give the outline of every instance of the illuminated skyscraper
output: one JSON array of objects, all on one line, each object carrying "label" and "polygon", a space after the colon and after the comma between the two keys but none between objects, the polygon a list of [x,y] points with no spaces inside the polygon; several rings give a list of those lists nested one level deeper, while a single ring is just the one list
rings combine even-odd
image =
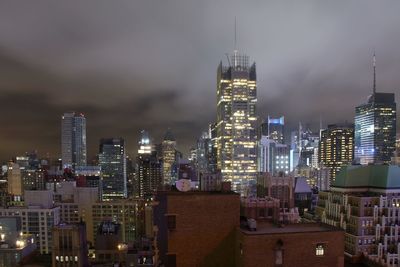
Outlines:
[{"label": "illuminated skyscraper", "polygon": [[356,107],[355,112],[355,160],[361,164],[378,163],[389,163],[395,151],[396,135],[396,107],[395,98],[393,93],[376,93],[376,75],[375,54],[374,56],[373,65],[374,73],[373,92],[366,103]]},{"label": "illuminated skyscraper", "polygon": [[273,175],[279,175],[280,173],[287,174],[289,173],[289,154],[290,150],[288,146],[277,142],[272,139],[270,139],[266,136],[262,136],[258,143],[258,172],[268,172]]},{"label": "illuminated skyscraper", "polygon": [[261,123],[261,135],[263,136],[267,136],[269,140],[270,139],[273,140],[277,143],[283,144],[285,140],[284,139],[284,116],[282,116],[278,118],[273,118],[269,116],[268,117],[262,125]]},{"label": "illuminated skyscraper", "polygon": [[336,173],[340,170],[342,166],[348,165],[352,163],[354,155],[354,125],[328,125],[328,128],[321,132],[321,138],[319,146],[319,162],[325,167],[329,168],[329,178],[331,185],[334,180],[336,176]]},{"label": "illuminated skyscraper", "polygon": [[62,136],[61,140],[62,150],[62,164],[64,168],[79,166],[86,166],[87,162],[86,137],[86,119],[82,113],[69,112],[62,115]]},{"label": "illuminated skyscraper", "polygon": [[125,143],[124,139],[120,138],[108,138],[106,139],[101,139],[100,143],[99,160],[99,164],[101,167],[102,175],[103,179],[102,184],[103,188],[102,193],[102,200],[110,200],[123,198],[127,198],[127,187],[126,164],[126,160]]},{"label": "illuminated skyscraper", "polygon": [[163,183],[172,185],[175,181],[174,182],[175,177],[173,177],[173,167],[175,163],[176,159],[176,141],[169,128],[166,133],[162,142],[162,149],[163,179]]},{"label": "illuminated skyscraper", "polygon": [[141,138],[139,142],[139,146],[138,153],[139,155],[150,154],[151,154],[152,150],[152,146],[148,132],[144,130],[142,130],[141,133]]},{"label": "illuminated skyscraper", "polygon": [[221,61],[219,65],[217,73],[217,158],[218,169],[220,169],[224,180],[232,181],[233,189],[242,194],[247,194],[248,185],[256,180],[257,165],[256,126],[256,67],[255,62],[249,67],[249,56],[239,54],[236,49],[228,62],[229,66],[223,66]]},{"label": "illuminated skyscraper", "polygon": [[137,181],[136,196],[147,198],[153,196],[157,189],[160,189],[162,185],[162,164],[157,153],[153,148],[148,133],[145,131],[141,131],[141,138],[139,142],[139,147],[137,159],[137,174],[136,172]]}]

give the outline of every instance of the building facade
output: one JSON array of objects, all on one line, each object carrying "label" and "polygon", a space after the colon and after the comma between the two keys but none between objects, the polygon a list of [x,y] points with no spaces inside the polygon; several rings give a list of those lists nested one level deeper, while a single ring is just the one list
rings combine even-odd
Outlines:
[{"label": "building facade", "polygon": [[356,106],[355,125],[355,158],[360,164],[379,163],[389,163],[395,152],[396,134],[396,106],[394,94],[390,93],[379,93],[375,92],[369,97],[368,102],[357,107]]},{"label": "building facade", "polygon": [[239,229],[236,246],[236,266],[241,267],[308,267],[344,267],[343,247],[344,239],[343,231],[326,225],[313,223],[285,225],[285,227],[280,227],[267,222],[259,221],[255,230],[251,230],[244,228]]},{"label": "building facade", "polygon": [[224,180],[231,181],[235,191],[245,195],[249,184],[256,180],[257,167],[256,122],[256,104],[257,100],[256,85],[256,67],[255,62],[249,67],[249,57],[245,55],[241,55],[235,50],[229,61],[229,66],[224,66],[220,62],[217,73],[217,120],[216,124],[217,130],[217,165],[221,172]]},{"label": "building facade", "polygon": [[61,224],[53,228],[53,238],[54,242],[52,254],[52,267],[89,267],[88,256],[88,246],[86,238],[86,227],[84,223],[79,223],[77,224]]},{"label": "building facade", "polygon": [[367,103],[361,105],[356,107],[355,112],[355,158],[357,162],[364,165],[372,163],[389,163],[394,155],[396,148],[396,108],[395,97],[393,93],[378,93],[376,90],[376,66],[375,53],[373,59],[373,72],[374,76],[373,83],[373,90],[372,95],[369,96]]},{"label": "building facade", "polygon": [[288,146],[284,144],[278,143],[274,140],[268,138],[268,136],[262,136],[258,144],[258,172],[268,172],[274,175],[281,173],[288,174],[290,169],[289,160],[290,150]]},{"label": "building facade", "polygon": [[176,141],[169,128],[166,133],[162,142],[162,153],[163,175],[163,184],[167,184],[171,185],[175,183],[176,178],[174,175],[173,169],[176,159]]},{"label": "building facade", "polygon": [[31,206],[29,207],[12,207],[5,209],[0,209],[0,217],[5,217],[9,216],[14,217],[18,217],[21,219],[22,229],[23,234],[29,234],[33,235],[34,241],[36,242],[36,246],[41,254],[47,254],[51,253],[53,245],[52,234],[52,228],[60,223],[60,207],[49,207]]},{"label": "building facade", "polygon": [[127,197],[127,181],[126,160],[125,143],[124,139],[120,138],[109,138],[105,139],[101,139],[100,143],[99,160],[99,165],[101,166],[102,174],[103,181],[102,182],[103,189],[102,190],[102,200],[107,200],[118,199]]},{"label": "building facade", "polygon": [[139,144],[138,155],[136,161],[136,181],[135,196],[143,198],[150,198],[153,196],[157,189],[161,188],[163,184],[163,165],[161,159],[161,157],[153,147],[148,134],[146,131],[142,131],[142,135]]},{"label": "building facade", "polygon": [[334,181],[336,174],[342,166],[348,165],[352,163],[354,156],[354,125],[327,125],[329,127],[321,132],[321,138],[319,146],[319,163],[323,166],[329,169],[329,178],[331,184]]},{"label": "building facade", "polygon": [[64,168],[73,168],[76,166],[85,166],[87,162],[86,134],[86,118],[82,113],[68,112],[63,114],[62,118],[61,127],[62,137],[61,135],[62,164]]},{"label": "building facade", "polygon": [[261,125],[261,136],[268,136],[268,138],[273,140],[278,143],[283,144],[285,143],[284,132],[284,116],[278,117],[280,118],[275,118],[268,116],[266,120]]},{"label": "building facade", "polygon": [[234,252],[235,230],[239,225],[240,204],[239,195],[231,192],[227,193],[220,193],[198,192],[159,192],[156,199],[157,204],[154,208],[154,222],[158,229],[156,238],[159,254],[159,258],[164,265],[169,267],[192,266],[234,266]]},{"label": "building facade", "polygon": [[400,166],[378,165],[370,165],[366,166],[358,165],[344,167],[339,172],[334,182],[331,186],[331,191],[319,192],[318,206],[316,208],[316,213],[322,222],[341,228],[345,230],[345,254],[356,261],[364,261],[370,266],[397,266],[391,264],[400,263],[400,233],[398,223],[400,219],[400,180],[398,179],[400,175]]}]

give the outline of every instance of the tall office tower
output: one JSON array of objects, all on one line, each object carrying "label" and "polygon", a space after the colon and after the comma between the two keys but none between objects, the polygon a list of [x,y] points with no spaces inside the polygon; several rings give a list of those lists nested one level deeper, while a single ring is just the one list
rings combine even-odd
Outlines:
[{"label": "tall office tower", "polygon": [[254,62],[250,67],[248,63],[250,57],[239,54],[236,49],[230,57],[229,66],[224,66],[220,62],[217,73],[217,159],[218,167],[221,171],[224,180],[231,181],[235,191],[245,195],[249,184],[253,183],[256,179],[257,167],[256,122],[256,66]]},{"label": "tall office tower", "polygon": [[82,113],[69,112],[62,115],[62,136],[61,140],[62,150],[62,162],[63,168],[73,168],[76,166],[86,166],[87,160],[86,137],[86,119]]},{"label": "tall office tower", "polygon": [[169,128],[166,133],[162,142],[162,149],[163,179],[163,183],[172,185],[175,181],[174,180],[175,178],[173,173],[173,169],[176,159],[176,141]]},{"label": "tall office tower", "polygon": [[284,137],[284,116],[282,116],[278,118],[273,118],[269,116],[268,117],[261,125],[261,136],[267,136],[268,138],[273,140],[277,143],[283,144],[285,142]]},{"label": "tall office tower", "polygon": [[278,143],[274,140],[270,139],[266,136],[262,136],[258,144],[258,172],[267,172],[273,175],[277,175],[281,173],[285,174],[289,174],[289,152],[290,150],[288,146],[284,144]]},{"label": "tall office tower", "polygon": [[342,166],[348,165],[352,163],[354,156],[354,125],[345,124],[343,125],[328,125],[328,128],[321,132],[321,138],[319,146],[319,162],[325,167],[329,168],[329,180],[331,184],[332,184],[336,177],[336,173],[340,170]]},{"label": "tall office tower", "polygon": [[18,164],[11,162],[8,163],[7,179],[8,189],[8,193],[11,197],[11,201],[17,203],[21,202],[23,197],[24,190],[23,186],[23,182],[21,172],[20,166]]},{"label": "tall office tower", "polygon": [[217,128],[216,123],[212,123],[210,124],[209,125],[208,134],[210,138],[210,142],[208,146],[209,155],[208,156],[208,161],[209,169],[211,173],[215,173],[218,172],[217,159],[217,150],[218,152],[217,146],[218,148],[217,141]]},{"label": "tall office tower", "polygon": [[159,158],[150,141],[149,134],[145,131],[141,131],[141,138],[139,142],[139,146],[137,160],[137,171],[136,175],[137,179],[137,186],[135,194],[136,195],[143,198],[148,198],[152,197],[155,193],[162,185],[162,178],[163,173],[162,164]]},{"label": "tall office tower", "polygon": [[207,173],[211,173],[215,172],[215,167],[213,151],[212,140],[210,136],[208,131],[205,131],[197,141],[196,150],[196,157],[195,166],[198,178],[201,174]]},{"label": "tall office tower", "polygon": [[363,165],[371,163],[389,163],[395,151],[396,135],[396,106],[394,93],[380,93],[376,92],[376,71],[375,56],[374,54],[373,65],[374,75],[373,90],[372,94],[369,98],[367,103],[357,106],[355,110],[355,157],[356,161]]},{"label": "tall office tower", "polygon": [[125,143],[124,139],[120,138],[109,138],[105,139],[101,139],[100,143],[99,160],[99,164],[101,167],[103,178],[102,187],[103,185],[102,196],[102,200],[109,200],[123,198],[127,198],[127,188],[126,165],[126,160]]}]

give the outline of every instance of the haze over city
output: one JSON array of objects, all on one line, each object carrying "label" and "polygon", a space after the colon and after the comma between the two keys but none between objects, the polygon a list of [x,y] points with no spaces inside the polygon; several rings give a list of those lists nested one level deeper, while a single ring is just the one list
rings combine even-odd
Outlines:
[{"label": "haze over city", "polygon": [[126,138],[129,154],[136,150],[140,129],[147,129],[155,140],[160,139],[169,126],[178,140],[178,148],[186,153],[209,123],[215,121],[216,107],[216,69],[221,60],[226,62],[225,54],[234,51],[234,18],[237,17],[237,48],[256,62],[258,95],[257,115],[262,119],[269,115],[285,115],[287,128],[295,128],[299,121],[318,127],[320,116],[324,124],[354,119],[354,106],[365,101],[372,90],[372,54],[375,49],[377,57],[377,90],[398,93],[400,58],[398,51],[400,34],[399,2],[356,1],[304,1],[295,3],[262,1],[121,1],[117,3],[108,1],[61,2],[45,1],[26,2],[14,1],[1,1],[0,6],[0,111],[5,115],[0,117],[2,146],[0,156],[1,160],[8,160],[11,156],[36,149],[42,154],[49,152],[53,158],[60,154],[60,117],[65,111],[72,110],[84,113],[87,119],[88,149],[90,158],[98,152],[98,140],[105,136],[120,136]]}]

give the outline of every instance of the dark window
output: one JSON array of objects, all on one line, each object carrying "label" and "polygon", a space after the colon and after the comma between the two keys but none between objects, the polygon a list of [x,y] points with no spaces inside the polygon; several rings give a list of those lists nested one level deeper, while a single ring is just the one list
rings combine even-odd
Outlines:
[{"label": "dark window", "polygon": [[265,209],[263,208],[262,207],[259,211],[259,217],[265,217]]},{"label": "dark window", "polygon": [[166,267],[176,267],[176,254],[171,254],[167,255],[167,262]]},{"label": "dark window", "polygon": [[176,216],[174,215],[167,215],[167,226],[169,230],[175,230],[176,228]]}]

